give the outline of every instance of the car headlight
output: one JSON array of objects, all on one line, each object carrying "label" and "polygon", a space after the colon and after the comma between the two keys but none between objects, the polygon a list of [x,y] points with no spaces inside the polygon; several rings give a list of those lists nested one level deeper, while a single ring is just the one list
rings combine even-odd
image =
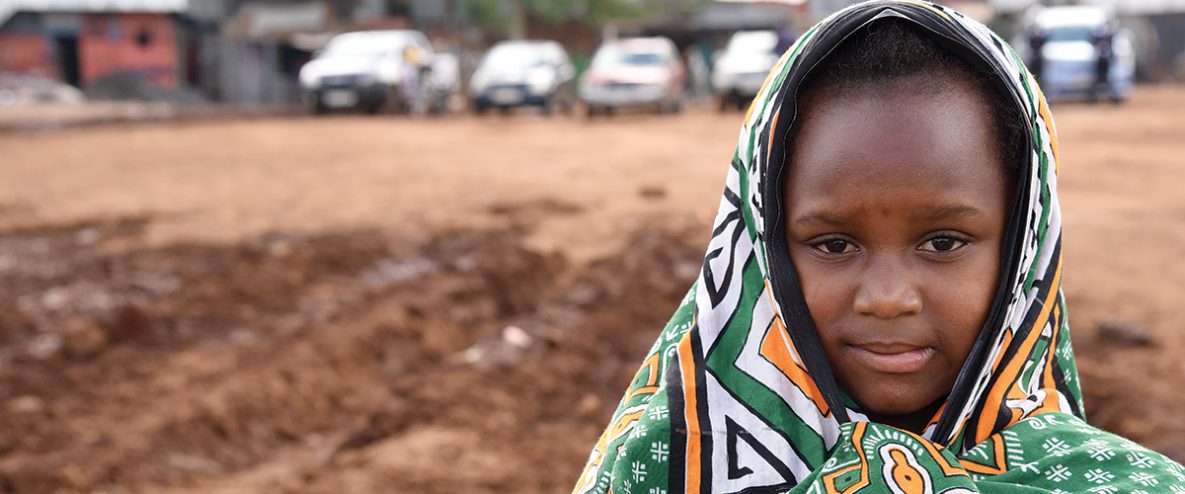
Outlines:
[{"label": "car headlight", "polygon": [[735,76],[730,72],[722,68],[713,73],[711,82],[714,87],[719,88],[723,88],[728,87],[734,84]]},{"label": "car headlight", "polygon": [[320,74],[312,68],[306,66],[300,70],[298,76],[301,86],[307,89],[315,89],[320,86]]},{"label": "car headlight", "polygon": [[470,80],[469,88],[472,95],[476,96],[485,90],[488,84],[488,79],[483,71],[476,71]]},{"label": "car headlight", "polygon": [[594,94],[601,88],[598,84],[591,82],[587,80],[582,80],[579,86],[579,93],[581,96]]},{"label": "car headlight", "polygon": [[398,65],[390,63],[386,63],[379,66],[376,76],[377,77],[377,81],[388,85],[395,85],[401,82],[402,78],[402,74]]},{"label": "car headlight", "polygon": [[597,90],[608,84],[609,80],[596,73],[589,71],[580,79],[579,87],[581,92],[592,90]]},{"label": "car headlight", "polygon": [[549,71],[543,70],[535,70],[530,73],[527,78],[527,83],[530,89],[534,93],[539,94],[548,92],[551,88],[554,77]]}]

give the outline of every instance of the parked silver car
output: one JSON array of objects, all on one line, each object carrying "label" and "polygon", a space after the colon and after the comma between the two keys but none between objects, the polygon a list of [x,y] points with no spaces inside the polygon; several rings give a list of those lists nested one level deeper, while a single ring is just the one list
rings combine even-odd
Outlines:
[{"label": "parked silver car", "polygon": [[580,83],[580,95],[589,116],[600,113],[611,114],[616,108],[631,107],[644,107],[653,108],[660,112],[676,112],[682,109],[686,71],[674,43],[665,37],[629,38],[604,42],[596,52]]},{"label": "parked silver car", "polygon": [[550,114],[555,107],[570,113],[576,102],[574,85],[575,69],[563,47],[555,41],[540,41],[518,40],[500,42],[488,50],[471,78],[469,88],[471,106],[476,113],[481,114],[494,107],[506,111],[521,106],[537,107],[545,114]]}]

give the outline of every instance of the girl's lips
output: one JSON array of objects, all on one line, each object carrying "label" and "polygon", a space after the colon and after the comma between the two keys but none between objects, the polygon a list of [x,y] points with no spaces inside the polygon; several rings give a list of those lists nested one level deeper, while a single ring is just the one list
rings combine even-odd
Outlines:
[{"label": "girl's lips", "polygon": [[885,346],[879,345],[867,345],[863,346],[854,345],[850,346],[852,356],[863,365],[879,372],[893,374],[905,374],[920,371],[933,357],[936,351],[930,347],[914,347],[894,345]]}]

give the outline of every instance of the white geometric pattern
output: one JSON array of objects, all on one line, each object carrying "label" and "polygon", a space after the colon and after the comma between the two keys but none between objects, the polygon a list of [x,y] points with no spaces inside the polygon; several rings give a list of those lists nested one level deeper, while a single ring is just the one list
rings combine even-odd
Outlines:
[{"label": "white geometric pattern", "polygon": [[1097,484],[1102,484],[1110,481],[1114,479],[1114,474],[1104,470],[1096,468],[1088,471],[1085,475],[1085,478],[1090,481]]},{"label": "white geometric pattern", "polygon": [[1066,467],[1060,464],[1052,467],[1044,473],[1047,478],[1055,482],[1062,482],[1072,477],[1072,472]]}]

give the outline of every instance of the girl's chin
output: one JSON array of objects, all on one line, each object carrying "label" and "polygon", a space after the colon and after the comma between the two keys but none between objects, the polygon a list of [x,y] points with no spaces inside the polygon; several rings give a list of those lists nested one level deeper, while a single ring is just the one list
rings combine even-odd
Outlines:
[{"label": "girl's chin", "polygon": [[932,400],[904,399],[898,396],[887,396],[877,393],[872,396],[856,398],[873,421],[894,425],[899,423],[912,424],[922,420],[923,427],[943,405],[945,396]]}]

